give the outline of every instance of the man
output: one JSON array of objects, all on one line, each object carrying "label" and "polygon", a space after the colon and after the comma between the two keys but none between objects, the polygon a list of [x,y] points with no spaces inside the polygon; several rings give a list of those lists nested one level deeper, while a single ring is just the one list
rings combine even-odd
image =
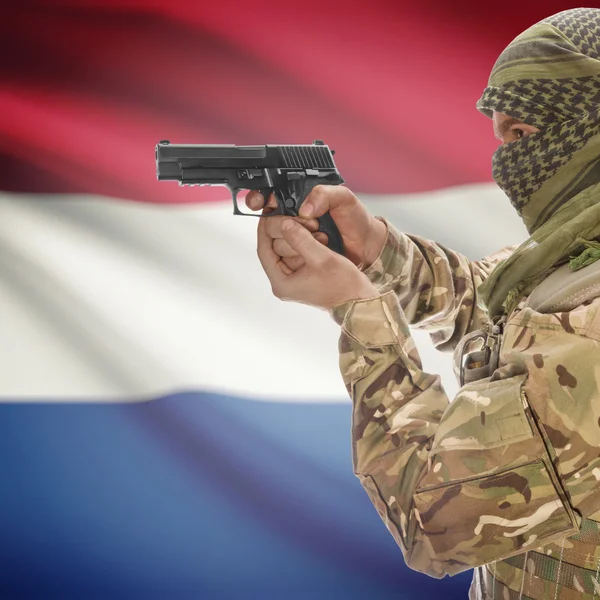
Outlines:
[{"label": "man", "polygon": [[[355,472],[404,555],[407,565],[436,577],[476,568],[470,598],[600,598],[600,299],[592,299],[566,313],[538,312],[528,306],[528,296],[552,271],[570,260],[580,267],[600,257],[600,171],[600,9],[575,9],[550,17],[519,35],[500,56],[477,107],[491,119],[502,145],[493,156],[493,176],[522,217],[532,237],[518,248],[477,263],[427,240],[400,233],[383,220],[372,217],[352,193],[344,187],[318,186],[305,202],[299,219],[276,217],[259,220],[258,254],[276,296],[329,310],[342,329],[340,343],[341,371],[353,402],[353,458]],[[436,375],[424,373],[408,325],[427,328],[439,350],[459,347],[459,369],[473,332],[483,328],[490,352],[467,353],[465,383],[451,404]],[[329,252],[313,218],[329,210],[344,239],[346,257]],[[248,205],[257,209],[264,203],[258,193],[248,194]]]}]

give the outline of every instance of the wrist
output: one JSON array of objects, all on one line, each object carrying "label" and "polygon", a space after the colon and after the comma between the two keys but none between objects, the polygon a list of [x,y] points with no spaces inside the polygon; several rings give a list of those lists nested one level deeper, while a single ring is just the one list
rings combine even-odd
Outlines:
[{"label": "wrist", "polygon": [[370,267],[379,257],[385,245],[388,234],[387,224],[382,220],[372,217],[370,224],[370,231],[367,237],[362,263],[360,267],[363,271]]},{"label": "wrist", "polygon": [[338,325],[342,325],[349,310],[357,303],[367,302],[381,298],[381,295],[374,286],[369,287],[365,285],[365,288],[351,298],[337,303],[332,307],[328,309],[330,315]]},{"label": "wrist", "polygon": [[330,310],[335,306],[374,299],[380,297],[380,293],[367,278],[367,281],[363,281],[361,285],[355,287],[352,293],[339,297],[333,301],[333,305],[326,309]]},{"label": "wrist", "polygon": [[361,301],[368,300],[379,297],[380,295],[379,291],[376,289],[370,281],[369,281],[356,292],[352,299],[354,301]]}]

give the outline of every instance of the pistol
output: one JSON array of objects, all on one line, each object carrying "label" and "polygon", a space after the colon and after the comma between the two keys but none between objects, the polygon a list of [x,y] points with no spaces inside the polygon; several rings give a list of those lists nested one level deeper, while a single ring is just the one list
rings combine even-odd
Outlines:
[{"label": "pistol", "polygon": [[[251,146],[172,144],[168,141],[159,142],[155,149],[157,180],[176,180],[181,185],[224,185],[231,191],[234,215],[253,216],[263,216],[284,215],[297,216],[301,205],[314,187],[321,184],[338,185],[345,183],[333,160],[334,152],[319,139],[311,145],[265,145]],[[252,214],[242,209],[238,203],[238,193],[242,190],[259,190],[267,202],[271,192],[276,197],[278,208],[272,212],[264,214]],[[328,247],[343,255],[343,245],[340,232],[328,212],[318,219],[319,231],[328,234]]]}]

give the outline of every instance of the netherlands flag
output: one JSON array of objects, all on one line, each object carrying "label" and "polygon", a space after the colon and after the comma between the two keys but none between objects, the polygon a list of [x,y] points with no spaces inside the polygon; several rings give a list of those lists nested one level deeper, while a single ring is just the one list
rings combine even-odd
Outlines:
[{"label": "netherlands flag", "polygon": [[[475,259],[525,238],[525,228],[490,178],[490,157],[496,146],[490,124],[473,108],[496,56],[516,34],[541,18],[571,6],[551,0],[526,5],[508,0],[501,9],[464,2],[279,2],[274,1],[31,0],[4,7],[1,20],[0,167],[0,441],[2,466],[0,599],[360,599],[466,598],[470,574],[439,581],[411,572],[352,473],[350,454],[350,403],[338,372],[337,327],[324,312],[275,300],[255,254],[255,220],[234,217],[226,188],[185,188],[155,181],[154,146],[162,138],[178,143],[305,144],[319,138],[335,149],[339,172],[372,212],[386,217],[400,229],[438,241]],[[414,332],[427,370],[442,374],[449,395],[456,391],[448,356],[434,352],[425,333]]]}]

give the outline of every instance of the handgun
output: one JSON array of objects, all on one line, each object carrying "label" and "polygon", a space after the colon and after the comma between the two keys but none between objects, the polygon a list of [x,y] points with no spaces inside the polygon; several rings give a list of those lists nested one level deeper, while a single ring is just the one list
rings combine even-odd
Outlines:
[{"label": "handgun", "polygon": [[[234,215],[253,216],[298,215],[301,205],[314,187],[321,184],[338,185],[345,183],[333,160],[334,152],[320,139],[309,145],[259,145],[255,146],[172,144],[168,141],[158,142],[155,152],[157,180],[176,180],[181,185],[225,185],[231,191]],[[238,204],[238,193],[242,190],[256,190],[261,192],[266,202],[271,192],[276,197],[278,208],[272,212],[260,214],[245,212]],[[328,247],[343,255],[343,245],[341,235],[328,211],[318,219],[319,231],[326,233],[328,237]]]}]

